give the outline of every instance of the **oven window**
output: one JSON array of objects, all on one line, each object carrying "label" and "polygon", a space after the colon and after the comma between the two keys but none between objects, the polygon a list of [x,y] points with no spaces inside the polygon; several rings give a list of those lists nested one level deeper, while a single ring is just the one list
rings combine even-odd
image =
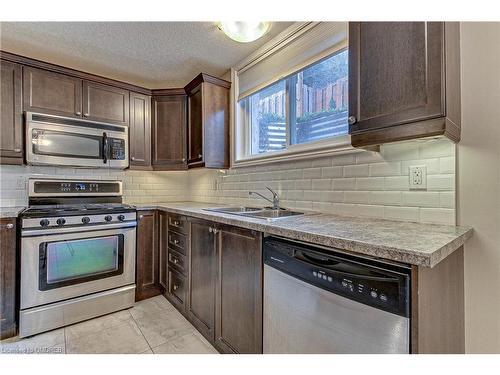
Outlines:
[{"label": "oven window", "polygon": [[33,153],[41,155],[46,155],[83,158],[96,159],[102,159],[102,137],[98,136],[82,135],[83,134],[52,131],[46,130],[34,129],[32,133]]},{"label": "oven window", "polygon": [[46,290],[104,278],[120,274],[123,272],[123,234],[110,236],[76,240],[57,241],[44,243],[40,245],[40,290]]}]

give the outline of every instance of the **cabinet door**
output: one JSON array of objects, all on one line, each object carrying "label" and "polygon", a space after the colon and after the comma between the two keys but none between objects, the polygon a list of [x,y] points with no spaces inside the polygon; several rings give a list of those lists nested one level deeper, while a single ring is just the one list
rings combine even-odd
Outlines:
[{"label": "cabinet door", "polygon": [[0,65],[1,71],[0,122],[0,162],[3,164],[22,164],[23,160],[23,141],[22,106],[22,69],[20,65],[6,61],[1,61]]},{"label": "cabinet door", "polygon": [[16,335],[16,245],[16,219],[0,219],[0,308],[0,339],[4,339]]},{"label": "cabinet door", "polygon": [[213,224],[202,220],[194,219],[190,219],[190,227],[191,239],[189,259],[189,289],[187,313],[190,321],[205,337],[212,342],[214,341],[215,308],[215,298],[216,258],[215,236],[213,232]]},{"label": "cabinet door", "polygon": [[188,94],[188,149],[189,153],[188,158],[188,164],[192,165],[203,164],[203,116],[202,93],[203,84],[200,84]]},{"label": "cabinet door", "polygon": [[174,169],[187,169],[186,154],[186,149],[187,145],[186,138],[186,96],[181,95],[177,96],[153,97],[153,162],[154,168],[163,170]]},{"label": "cabinet door", "polygon": [[371,130],[391,127],[407,123],[414,123],[424,120],[445,116],[444,87],[444,23],[440,22],[354,22],[349,24],[349,109],[350,121],[350,134],[357,134]]},{"label": "cabinet door", "polygon": [[158,211],[158,223],[159,239],[158,243],[159,251],[159,283],[162,288],[166,291],[168,288],[168,276],[167,272],[168,258],[168,217],[167,213],[163,211]]},{"label": "cabinet door", "polygon": [[140,169],[144,167],[151,167],[151,98],[148,96],[132,92],[130,94],[130,125],[129,132],[130,154],[130,167]]},{"label": "cabinet door", "polygon": [[125,125],[129,125],[129,91],[111,86],[89,81],[83,81],[83,116],[90,120]]},{"label": "cabinet door", "polygon": [[82,80],[74,77],[25,66],[23,69],[23,82],[24,88],[23,93],[24,111],[39,112],[70,117],[81,117],[82,113]]},{"label": "cabinet door", "polygon": [[158,295],[162,293],[159,277],[159,259],[158,236],[156,213],[155,211],[138,211],[137,241],[136,252],[136,301],[138,301]]},{"label": "cabinet door", "polygon": [[262,240],[261,233],[231,226],[222,226],[218,234],[218,274],[216,298],[216,345],[220,351],[228,353],[262,353]]}]

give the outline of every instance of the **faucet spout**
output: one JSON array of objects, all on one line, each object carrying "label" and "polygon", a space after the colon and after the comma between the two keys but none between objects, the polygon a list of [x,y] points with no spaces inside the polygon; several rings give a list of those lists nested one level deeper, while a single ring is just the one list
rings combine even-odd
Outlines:
[{"label": "faucet spout", "polygon": [[279,195],[274,191],[270,188],[266,186],[267,189],[273,194],[273,198],[271,199],[268,198],[261,194],[261,193],[253,191],[249,191],[249,195],[256,195],[264,199],[272,204],[272,208],[275,210],[279,210],[280,208],[279,204],[280,200]]}]

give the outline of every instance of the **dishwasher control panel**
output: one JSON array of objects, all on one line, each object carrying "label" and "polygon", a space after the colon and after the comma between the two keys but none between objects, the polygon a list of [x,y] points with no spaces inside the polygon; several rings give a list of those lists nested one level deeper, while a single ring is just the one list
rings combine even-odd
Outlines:
[{"label": "dishwasher control panel", "polygon": [[372,260],[357,257],[316,248],[312,245],[304,245],[281,239],[270,237],[264,240],[264,263],[270,266],[313,285],[345,297],[383,310],[407,317],[409,316],[409,291],[410,269],[386,264]]}]

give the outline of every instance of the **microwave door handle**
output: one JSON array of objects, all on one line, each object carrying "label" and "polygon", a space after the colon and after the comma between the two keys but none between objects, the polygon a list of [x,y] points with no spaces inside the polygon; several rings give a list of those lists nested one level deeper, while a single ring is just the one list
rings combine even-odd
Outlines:
[{"label": "microwave door handle", "polygon": [[103,144],[102,148],[103,156],[103,162],[105,165],[108,161],[108,140],[106,132],[103,132]]}]

